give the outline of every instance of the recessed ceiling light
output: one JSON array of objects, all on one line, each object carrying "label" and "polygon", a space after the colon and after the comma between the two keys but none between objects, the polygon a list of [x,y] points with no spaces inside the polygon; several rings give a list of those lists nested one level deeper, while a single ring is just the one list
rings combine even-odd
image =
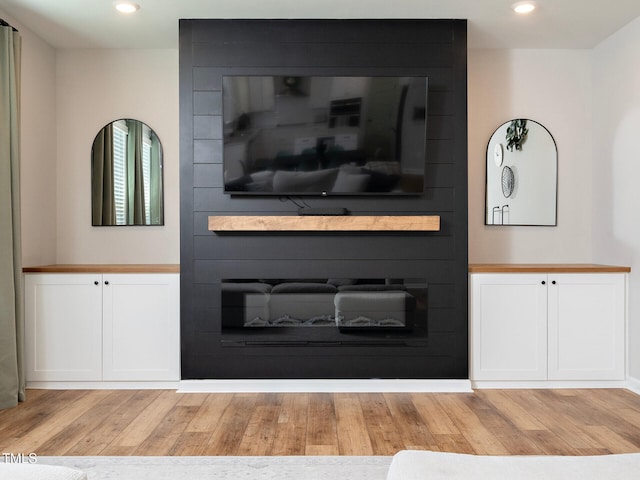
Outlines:
[{"label": "recessed ceiling light", "polygon": [[117,1],[113,3],[115,7],[119,12],[128,14],[133,13],[140,9],[140,7],[138,4],[128,1]]},{"label": "recessed ceiling light", "polygon": [[515,12],[520,14],[524,14],[531,13],[536,7],[536,2],[528,0],[529,1],[520,1],[513,4],[512,7]]}]

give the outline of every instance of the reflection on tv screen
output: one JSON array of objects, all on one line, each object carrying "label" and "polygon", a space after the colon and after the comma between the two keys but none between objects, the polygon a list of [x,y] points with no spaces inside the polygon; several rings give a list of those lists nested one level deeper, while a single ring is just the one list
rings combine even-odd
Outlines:
[{"label": "reflection on tv screen", "polygon": [[385,194],[421,194],[424,189],[428,81],[427,77],[258,76],[223,76],[224,179],[226,192],[232,194],[318,195]]}]

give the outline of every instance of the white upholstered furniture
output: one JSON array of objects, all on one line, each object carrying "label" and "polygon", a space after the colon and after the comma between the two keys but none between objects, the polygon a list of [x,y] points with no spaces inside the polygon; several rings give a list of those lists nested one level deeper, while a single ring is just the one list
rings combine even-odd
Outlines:
[{"label": "white upholstered furniture", "polygon": [[26,463],[6,463],[0,462],[0,480],[87,480],[87,474],[79,470],[73,469],[68,467]]},{"label": "white upholstered furniture", "polygon": [[393,457],[386,480],[560,480],[602,480],[606,479],[625,480],[636,480],[640,471],[640,453],[594,456],[484,456],[428,451],[411,451],[405,450],[398,453]]}]

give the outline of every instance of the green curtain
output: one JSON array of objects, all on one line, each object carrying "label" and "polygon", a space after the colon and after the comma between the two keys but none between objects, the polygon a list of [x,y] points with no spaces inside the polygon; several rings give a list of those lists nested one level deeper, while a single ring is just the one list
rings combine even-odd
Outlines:
[{"label": "green curtain", "polygon": [[23,297],[20,225],[20,182],[19,119],[21,39],[17,31],[2,21],[0,25],[0,409],[14,406],[20,401],[24,401],[25,391],[25,381],[23,367],[23,344],[24,340],[23,323]]},{"label": "green curtain", "polygon": [[96,226],[101,225],[114,225],[116,221],[114,190],[113,153],[113,124],[108,124],[99,132],[94,141],[92,149],[92,225]]},{"label": "green curtain", "polygon": [[128,193],[127,197],[128,205],[128,219],[127,223],[130,225],[142,225],[146,224],[145,211],[143,177],[143,171],[142,167],[143,161],[142,155],[143,141],[143,128],[141,122],[135,121],[127,120],[128,135],[127,168],[127,173],[128,177],[127,182]]},{"label": "green curtain", "polygon": [[161,144],[156,134],[152,132],[151,135],[150,185],[150,220],[152,225],[161,225],[163,222],[163,187],[162,166],[161,161],[162,157]]}]

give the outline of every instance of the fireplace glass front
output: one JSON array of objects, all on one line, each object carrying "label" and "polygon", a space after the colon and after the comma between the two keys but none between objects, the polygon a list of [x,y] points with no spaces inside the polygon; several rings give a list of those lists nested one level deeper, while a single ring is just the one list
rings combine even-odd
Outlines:
[{"label": "fireplace glass front", "polygon": [[423,279],[329,279],[224,279],[221,286],[221,312],[222,344],[229,346],[253,345],[320,344],[344,345],[363,344],[392,344],[423,345],[427,337],[427,282]]}]

